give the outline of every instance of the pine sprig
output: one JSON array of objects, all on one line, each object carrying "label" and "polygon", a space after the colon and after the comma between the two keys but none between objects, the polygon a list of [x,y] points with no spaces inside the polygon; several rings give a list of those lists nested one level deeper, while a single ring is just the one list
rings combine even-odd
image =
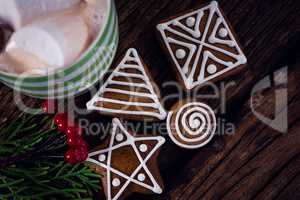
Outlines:
[{"label": "pine sprig", "polygon": [[[0,131],[0,160],[6,157],[13,157],[24,154],[35,149],[35,147],[50,138],[56,138],[61,136],[55,129],[51,124],[52,119],[46,116],[41,116],[38,118],[34,115],[23,115],[18,118],[12,122],[11,122],[9,126],[5,128]],[[63,145],[64,140],[61,137],[59,148]],[[46,151],[49,150],[46,148],[42,148]]]},{"label": "pine sprig", "polygon": [[91,197],[96,191],[100,189],[100,177],[85,166],[80,164],[74,166],[67,164],[62,161],[58,162],[39,161],[28,164],[24,163],[21,165],[10,166],[4,170],[0,170],[0,199],[14,199],[18,200],[41,199],[92,199]]},{"label": "pine sprig", "polygon": [[73,166],[68,164],[63,161],[63,155],[66,149],[66,140],[65,136],[57,131],[53,124],[52,118],[47,116],[27,115],[24,114],[12,122],[7,127],[0,130],[0,199],[9,199],[19,200],[40,199],[92,199],[93,194],[100,189],[100,177],[96,174],[87,166],[80,164]]}]

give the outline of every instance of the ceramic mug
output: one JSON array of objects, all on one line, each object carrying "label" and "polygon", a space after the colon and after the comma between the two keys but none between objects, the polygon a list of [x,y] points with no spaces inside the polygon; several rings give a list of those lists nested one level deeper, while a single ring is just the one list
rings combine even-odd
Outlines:
[{"label": "ceramic mug", "polygon": [[88,89],[101,79],[110,66],[114,58],[117,49],[119,32],[118,31],[118,22],[116,8],[113,0],[107,0],[108,9],[108,13],[103,27],[96,39],[80,58],[75,63],[70,66],[59,69],[49,76],[23,75],[17,75],[0,71],[0,81],[17,91],[36,98],[63,98],[76,95]]}]

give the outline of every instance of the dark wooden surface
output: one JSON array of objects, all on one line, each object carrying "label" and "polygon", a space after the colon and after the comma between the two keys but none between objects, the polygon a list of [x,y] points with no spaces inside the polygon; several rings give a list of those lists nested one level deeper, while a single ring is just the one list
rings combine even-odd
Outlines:
[{"label": "dark wooden surface", "polygon": [[[150,196],[134,195],[128,199],[179,199],[183,200],[198,199],[300,199],[300,98],[300,4],[300,0],[223,0],[219,3],[231,22],[246,53],[248,60],[247,68],[244,72],[229,79],[226,81],[235,81],[236,85],[227,91],[227,110],[223,117],[236,125],[236,133],[232,135],[217,136],[210,144],[203,148],[195,151],[188,151],[180,149],[168,140],[159,158],[160,167],[165,185],[165,190],[163,194]],[[145,62],[149,65],[152,73],[159,86],[166,81],[175,81],[175,77],[157,42],[154,31],[156,25],[160,20],[207,2],[203,0],[125,0],[116,2],[119,14],[120,40],[117,59],[130,47],[137,48]],[[251,111],[250,106],[250,91],[259,80],[288,64],[288,133],[284,134],[277,132],[257,119]],[[12,119],[18,116],[20,112],[13,102],[13,91],[1,84],[0,89],[0,94],[2,98],[0,102],[0,126],[4,126]],[[277,88],[273,87],[263,92],[259,101],[259,110],[267,116],[273,116],[274,94]],[[24,101],[29,105],[38,105],[40,101],[24,96]],[[88,99],[88,94],[77,98],[77,103],[83,106]],[[175,91],[170,88],[162,88],[163,97]],[[166,105],[167,110],[177,100],[172,98]],[[92,114],[89,118],[100,122],[99,115]],[[209,92],[204,88],[201,92]],[[210,103],[217,106],[215,102]]]}]

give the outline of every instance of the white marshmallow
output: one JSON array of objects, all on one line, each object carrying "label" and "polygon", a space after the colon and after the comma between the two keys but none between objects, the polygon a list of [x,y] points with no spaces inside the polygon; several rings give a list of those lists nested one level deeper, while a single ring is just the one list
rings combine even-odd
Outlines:
[{"label": "white marshmallow", "polygon": [[67,66],[73,63],[79,56],[86,47],[88,40],[88,28],[81,16],[77,14],[74,12],[65,12],[58,15],[54,15],[35,22],[20,29],[13,34],[6,47],[6,52],[9,53],[16,50],[26,52],[35,56],[45,64],[53,68],[57,68]]},{"label": "white marshmallow", "polygon": [[54,12],[63,10],[71,7],[81,2],[81,0],[0,0],[0,18],[11,25],[16,30],[25,25],[29,23],[38,17],[47,15]]},{"label": "white marshmallow", "polygon": [[7,54],[3,53],[4,54],[0,54],[0,67],[1,71],[12,73],[16,73],[14,69],[14,66],[16,66],[16,62],[10,58]]},{"label": "white marshmallow", "polygon": [[21,51],[15,50],[16,51],[12,51],[9,53],[4,53],[0,55],[0,69],[3,71],[16,74],[21,74],[23,73],[37,75],[46,75],[49,73],[51,73],[45,64],[33,55]]}]

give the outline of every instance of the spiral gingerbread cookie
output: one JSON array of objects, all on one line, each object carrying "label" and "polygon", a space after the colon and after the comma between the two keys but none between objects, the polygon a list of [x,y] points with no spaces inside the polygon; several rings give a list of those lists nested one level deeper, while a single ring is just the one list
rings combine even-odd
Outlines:
[{"label": "spiral gingerbread cookie", "polygon": [[179,102],[171,109],[173,110],[169,112],[167,120],[167,127],[168,133],[173,142],[182,148],[193,149],[199,148],[205,145],[210,142],[214,135],[216,130],[216,117],[214,111],[207,105],[203,103],[197,102]]}]

